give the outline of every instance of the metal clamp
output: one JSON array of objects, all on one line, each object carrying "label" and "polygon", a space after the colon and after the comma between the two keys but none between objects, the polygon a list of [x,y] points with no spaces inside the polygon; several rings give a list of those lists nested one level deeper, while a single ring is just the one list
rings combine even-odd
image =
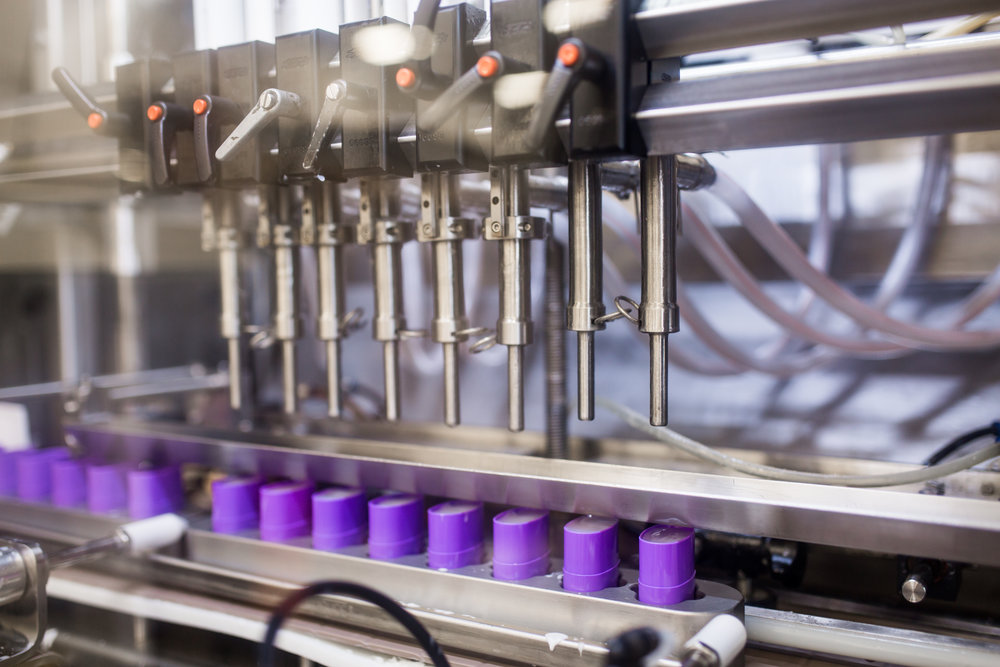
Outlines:
[{"label": "metal clamp", "polygon": [[547,230],[547,221],[540,217],[524,215],[509,216],[503,220],[497,220],[489,218],[484,220],[482,234],[483,240],[539,240],[545,238]]},{"label": "metal clamp", "polygon": [[615,306],[615,312],[609,313],[594,319],[594,324],[602,325],[619,319],[624,318],[633,324],[639,326],[639,319],[637,315],[632,313],[638,313],[639,309],[639,304],[633,299],[624,295],[620,295],[615,297],[613,302]]},{"label": "metal clamp", "polygon": [[416,237],[419,242],[452,241],[460,241],[473,238],[475,234],[475,220],[467,218],[447,217],[439,219],[437,225],[426,222],[418,224],[416,230]]},{"label": "metal clamp", "polygon": [[356,242],[361,245],[372,243],[379,244],[402,243],[412,239],[414,235],[413,224],[405,221],[391,220],[375,220],[371,226],[359,226],[356,231]]},{"label": "metal clamp", "polygon": [[342,223],[325,223],[316,226],[316,244],[320,246],[336,246],[345,245],[354,242],[356,235],[356,227],[354,224]]}]

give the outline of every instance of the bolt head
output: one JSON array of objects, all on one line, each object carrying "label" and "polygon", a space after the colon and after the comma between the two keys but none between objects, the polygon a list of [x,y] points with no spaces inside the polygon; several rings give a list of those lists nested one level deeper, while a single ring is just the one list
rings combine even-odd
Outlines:
[{"label": "bolt head", "polygon": [[521,223],[520,227],[519,227],[522,232],[526,233],[530,232],[532,227],[531,223]]},{"label": "bolt head", "polygon": [[278,97],[274,92],[270,91],[265,91],[261,98],[261,106],[266,110],[272,109],[277,105],[278,101]]},{"label": "bolt head", "polygon": [[903,584],[901,591],[902,596],[909,602],[915,604],[920,603],[926,597],[927,591],[925,584],[918,577],[909,577]]},{"label": "bolt head", "polygon": [[494,221],[493,223],[492,221],[491,228],[492,232],[496,233],[500,233],[501,229],[501,225],[498,221]]}]

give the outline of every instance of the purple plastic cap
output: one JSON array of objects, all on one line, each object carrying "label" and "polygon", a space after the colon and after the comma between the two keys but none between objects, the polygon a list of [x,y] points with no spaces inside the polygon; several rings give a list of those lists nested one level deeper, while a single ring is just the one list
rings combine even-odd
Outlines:
[{"label": "purple plastic cap", "polygon": [[514,508],[496,515],[493,520],[493,575],[495,579],[515,581],[546,574],[549,568],[549,512],[542,510],[523,508]]},{"label": "purple plastic cap", "polygon": [[16,460],[17,478],[17,494],[20,500],[31,502],[47,502],[51,496],[51,465],[56,461],[69,458],[69,451],[64,447],[35,450],[26,452]]},{"label": "purple plastic cap", "polygon": [[360,489],[335,487],[315,492],[312,496],[313,530],[313,547],[322,550],[332,550],[365,543],[367,520],[367,505],[364,491]]},{"label": "purple plastic cap", "polygon": [[588,516],[583,516],[572,520],[564,526],[564,551],[563,584],[564,589],[575,592],[593,592],[617,585],[619,559],[617,545],[618,520]]},{"label": "purple plastic cap", "polygon": [[52,504],[58,507],[69,508],[81,507],[86,503],[87,495],[86,462],[78,459],[55,460],[51,465]]},{"label": "purple plastic cap", "polygon": [[368,504],[369,520],[369,556],[374,559],[386,560],[422,552],[423,543],[423,500],[421,496],[406,494],[390,494],[372,499]]},{"label": "purple plastic cap", "polygon": [[214,532],[228,534],[257,529],[260,521],[260,489],[264,481],[256,477],[230,477],[212,482],[212,528]]},{"label": "purple plastic cap", "polygon": [[18,459],[28,453],[22,450],[10,452],[0,452],[0,496],[5,496],[12,497],[17,495],[17,463]]},{"label": "purple plastic cap", "polygon": [[132,469],[127,472],[128,506],[129,516],[135,519],[145,518],[178,511],[184,506],[183,489],[179,466],[167,466],[155,468]]},{"label": "purple plastic cap", "polygon": [[260,535],[262,540],[276,542],[291,540],[309,535],[311,519],[311,496],[313,488],[312,481],[286,481],[271,483],[260,487]]},{"label": "purple plastic cap", "polygon": [[112,464],[91,464],[86,467],[87,508],[91,513],[104,513],[117,512],[126,508],[128,499],[126,476],[128,465],[121,463]]},{"label": "purple plastic cap", "polygon": [[428,544],[428,567],[436,569],[454,569],[483,562],[483,503],[461,501],[448,501],[430,508],[427,512]]},{"label": "purple plastic cap", "polygon": [[694,531],[691,527],[679,525],[657,525],[646,529],[639,537],[639,569],[638,595],[641,602],[657,605],[675,604],[689,599],[693,596],[695,587]]}]

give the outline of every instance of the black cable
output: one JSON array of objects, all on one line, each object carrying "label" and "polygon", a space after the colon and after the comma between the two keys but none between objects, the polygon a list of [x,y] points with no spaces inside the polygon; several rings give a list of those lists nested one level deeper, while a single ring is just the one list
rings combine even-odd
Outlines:
[{"label": "black cable", "polygon": [[434,667],[451,667],[441,648],[419,620],[392,599],[375,590],[359,584],[340,581],[321,581],[309,585],[291,594],[282,601],[275,610],[268,623],[266,632],[260,648],[258,663],[259,667],[272,667],[275,659],[275,641],[277,633],[285,620],[302,601],[317,595],[339,595],[357,598],[378,606],[403,625],[422,647],[431,659]]},{"label": "black cable", "polygon": [[995,422],[988,426],[968,432],[957,437],[936,451],[924,461],[923,465],[928,466],[936,465],[963,447],[981,438],[990,437],[1000,439],[1000,422]]}]

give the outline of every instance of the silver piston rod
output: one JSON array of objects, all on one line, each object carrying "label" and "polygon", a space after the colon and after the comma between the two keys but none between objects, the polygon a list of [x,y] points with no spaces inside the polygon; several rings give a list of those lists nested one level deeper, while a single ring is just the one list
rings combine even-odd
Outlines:
[{"label": "silver piston rod", "polygon": [[602,195],[598,163],[586,161],[571,161],[569,167],[570,208],[569,213],[569,303],[566,311],[567,329],[577,332],[578,392],[578,415],[580,420],[594,420],[594,332],[605,327],[596,320],[604,315],[602,269],[603,256],[602,239]]},{"label": "silver piston rod", "polygon": [[430,329],[430,339],[442,345],[444,365],[444,421],[447,426],[457,426],[460,422],[460,406],[458,344],[467,338],[469,324],[465,309],[463,270],[462,241],[472,236],[474,225],[472,220],[459,217],[460,212],[458,178],[454,175],[431,173],[421,175],[421,221],[417,228],[417,240],[431,244],[433,276],[433,314]]},{"label": "silver piston rod", "polygon": [[263,224],[265,216],[271,227],[271,243],[274,253],[274,337],[281,343],[283,408],[286,414],[294,414],[298,406],[297,385],[296,343],[302,332],[299,298],[299,242],[297,224],[292,215],[292,193],[289,188],[267,187],[263,191],[259,212]]},{"label": "silver piston rod", "polygon": [[491,216],[483,222],[483,239],[499,241],[499,316],[496,329],[498,343],[508,347],[508,429],[518,431],[524,430],[524,412],[523,361],[524,347],[533,341],[533,324],[531,318],[530,277],[530,240],[545,238],[545,220],[530,216],[527,169],[507,166],[491,168]]},{"label": "silver piston rod", "polygon": [[[327,361],[328,416],[336,418],[342,415],[343,405],[341,387],[341,340],[345,335],[345,320],[346,310],[344,246],[353,240],[353,226],[345,224],[341,218],[340,185],[326,180],[312,184],[308,188],[308,203],[303,207],[304,215],[303,229],[310,228],[315,238],[318,274],[318,300],[317,333],[319,340],[324,341]],[[313,224],[308,226],[304,220],[307,209],[312,217]]]},{"label": "silver piston rod", "polygon": [[667,335],[678,331],[679,325],[676,297],[676,235],[680,209],[676,158],[671,155],[646,158],[641,163],[641,300],[639,310],[639,330],[649,335],[650,355],[650,425],[659,426],[667,425]]},{"label": "silver piston rod", "polygon": [[401,245],[413,236],[412,224],[399,220],[400,204],[398,181],[374,180],[362,180],[360,188],[360,206],[357,238],[358,244],[372,244],[373,279],[375,291],[373,326],[373,338],[383,343],[384,382],[386,417],[387,421],[397,421],[400,417],[401,396],[398,347],[401,334],[406,328],[403,305]]},{"label": "silver piston rod", "polygon": [[203,240],[207,248],[214,246],[219,255],[220,305],[220,335],[227,340],[230,406],[234,411],[242,407],[242,369],[241,338],[243,319],[241,299],[240,261],[239,254],[241,243],[240,196],[239,192],[219,190],[207,193],[204,207],[206,235]]}]

